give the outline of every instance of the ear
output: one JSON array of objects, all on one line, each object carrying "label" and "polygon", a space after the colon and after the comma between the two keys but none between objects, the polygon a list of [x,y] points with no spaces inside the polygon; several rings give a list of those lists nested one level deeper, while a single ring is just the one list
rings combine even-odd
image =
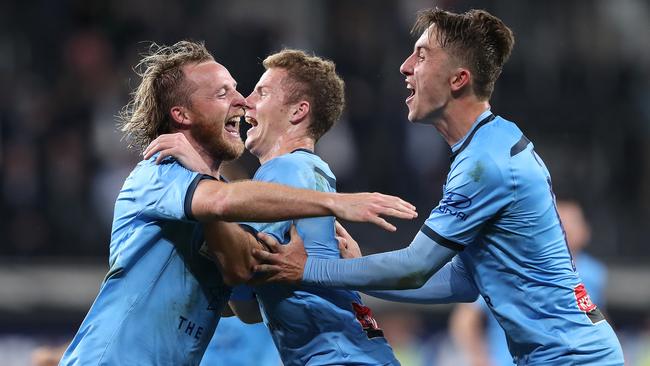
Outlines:
[{"label": "ear", "polygon": [[450,79],[450,86],[452,92],[457,92],[463,89],[467,85],[469,85],[471,79],[471,75],[470,71],[464,68],[458,68],[455,72]]},{"label": "ear", "polygon": [[182,127],[189,127],[191,124],[191,118],[187,109],[181,106],[175,106],[171,108],[170,113],[173,121],[178,124]]},{"label": "ear", "polygon": [[308,115],[310,111],[310,105],[308,101],[303,100],[296,103],[291,106],[290,114],[290,118],[289,120],[291,124],[297,124],[303,121]]}]

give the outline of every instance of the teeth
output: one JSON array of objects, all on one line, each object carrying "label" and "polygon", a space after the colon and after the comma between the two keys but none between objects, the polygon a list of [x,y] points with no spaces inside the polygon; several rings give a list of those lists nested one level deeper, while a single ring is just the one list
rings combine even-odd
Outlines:
[{"label": "teeth", "polygon": [[257,124],[257,122],[255,118],[247,116],[245,116],[245,122],[251,125],[252,126],[256,126]]}]

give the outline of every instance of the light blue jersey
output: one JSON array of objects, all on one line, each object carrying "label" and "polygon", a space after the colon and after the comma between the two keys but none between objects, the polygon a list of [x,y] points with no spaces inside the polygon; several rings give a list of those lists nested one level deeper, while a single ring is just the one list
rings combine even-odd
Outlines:
[{"label": "light blue jersey", "polygon": [[549,172],[529,141],[513,123],[486,111],[478,120],[466,137],[452,147],[452,163],[443,192],[443,198],[425,223],[421,231],[440,244],[460,251],[459,256],[483,298],[506,333],[510,351],[518,365],[540,364],[585,365],[623,365],[623,358],[620,346],[613,331],[587,293],[573,265],[556,209]]},{"label": "light blue jersey", "polygon": [[[576,267],[592,301],[596,304],[601,307],[605,305],[605,300],[602,296],[605,288],[606,280],[606,269],[603,264],[586,253],[582,252],[575,257]],[[483,299],[480,297],[476,304],[486,315],[485,339],[487,343],[490,357],[494,366],[513,364],[512,357],[509,352],[505,334],[498,322]]]},{"label": "light blue jersey", "polygon": [[270,334],[266,326],[262,323],[254,324],[245,324],[235,316],[221,319],[200,364],[202,366],[281,366],[281,361]]},{"label": "light blue jersey", "polygon": [[191,217],[191,200],[197,184],[204,176],[188,171],[170,157],[157,166],[154,158],[140,162],[126,180],[116,202],[110,245],[109,272],[100,287],[99,294],[60,363],[66,365],[198,365],[217,325],[221,311],[230,294],[230,289],[224,285],[216,265],[198,253],[203,242],[203,228]]},{"label": "light blue jersey", "polygon": [[[305,286],[265,285],[254,288],[265,318],[285,365],[399,365],[369,309],[363,305],[357,292]],[[328,165],[313,153],[301,149],[273,159],[263,164],[255,174],[255,180],[279,183],[295,187],[335,193],[335,178]],[[295,220],[298,233],[302,237],[308,255],[320,258],[341,258],[335,234],[334,216]],[[291,220],[273,223],[253,223],[247,224],[256,231],[262,231],[276,237],[279,242],[288,243]]]}]

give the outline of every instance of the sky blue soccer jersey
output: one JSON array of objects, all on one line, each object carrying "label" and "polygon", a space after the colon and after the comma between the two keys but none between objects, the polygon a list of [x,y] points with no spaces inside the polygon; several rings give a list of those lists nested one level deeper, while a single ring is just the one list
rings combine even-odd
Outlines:
[{"label": "sky blue soccer jersey", "polygon": [[282,365],[278,352],[274,344],[268,329],[263,323],[253,324],[245,324],[235,316],[222,318],[219,322],[218,326],[201,362],[200,366],[278,366]]},{"label": "sky blue soccer jersey", "polygon": [[[358,293],[353,291],[304,286],[299,287],[270,284],[254,288],[264,316],[285,366],[300,365],[399,365],[369,309],[363,305]],[[335,177],[325,162],[308,150],[300,149],[268,161],[259,168],[255,175],[254,180],[273,182],[300,188],[329,192],[336,192]],[[308,255],[323,258],[341,258],[335,237],[334,216],[294,220],[298,233],[302,237]],[[289,231],[292,221],[270,223],[251,223],[245,224],[254,230],[271,234],[279,241],[286,244],[289,240]],[[233,296],[243,298],[242,294]]]},{"label": "sky blue soccer jersey", "polygon": [[566,364],[623,365],[623,360],[620,346],[613,331],[587,293],[574,267],[555,205],[549,172],[529,141],[515,124],[486,112],[481,115],[468,134],[452,147],[452,162],[440,203],[431,213],[422,229],[430,238],[443,245],[459,250],[459,256],[489,308],[506,332],[510,351],[517,364]]},{"label": "sky blue soccer jersey", "polygon": [[443,196],[409,246],[399,250],[352,259],[323,259],[308,257],[304,267],[302,284],[362,289],[377,297],[397,301],[423,303],[444,303],[475,300],[480,293],[506,333],[510,352],[518,365],[623,365],[622,350],[614,332],[590,298],[574,267],[555,205],[549,173],[530,142],[513,123],[486,111],[479,116],[466,135],[452,147],[452,162],[443,191]]},{"label": "sky blue soccer jersey", "polygon": [[116,202],[111,238],[109,263],[110,269],[100,288],[99,293],[75,337],[61,360],[62,365],[198,365],[217,325],[221,311],[230,294],[230,289],[224,285],[216,265],[198,252],[204,241],[202,227],[191,217],[191,199],[197,184],[204,176],[187,170],[170,157],[156,166],[155,156],[147,161],[140,162],[126,180]]},{"label": "sky blue soccer jersey", "polygon": [[[605,301],[603,294],[606,283],[606,270],[603,264],[586,253],[582,252],[574,257],[577,269],[592,301],[600,307],[605,306]],[[475,305],[486,315],[485,338],[487,344],[490,357],[493,365],[513,365],[513,359],[508,349],[505,333],[491,312],[488,306],[482,298],[479,298]]]}]

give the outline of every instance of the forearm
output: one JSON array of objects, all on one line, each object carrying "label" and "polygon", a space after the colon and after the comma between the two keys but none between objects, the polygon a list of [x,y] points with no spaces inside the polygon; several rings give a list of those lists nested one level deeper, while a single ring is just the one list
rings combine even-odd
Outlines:
[{"label": "forearm", "polygon": [[202,221],[214,220],[263,222],[280,221],[300,217],[312,217],[334,215],[334,194],[294,188],[277,184],[254,181],[240,181],[235,183],[221,184],[217,187],[213,183],[210,189],[200,191],[202,184],[197,188],[197,194],[203,195],[202,199],[194,200],[192,209],[198,219]]},{"label": "forearm", "polygon": [[248,281],[253,276],[253,268],[256,262],[252,256],[252,249],[256,247],[263,248],[254,236],[244,230],[237,224],[220,221],[214,221],[209,223],[204,224],[205,239],[208,246],[209,254],[217,263],[221,271],[225,283],[231,286]]},{"label": "forearm", "polygon": [[400,250],[372,255],[365,257],[353,259],[319,259],[308,257],[303,276],[303,283],[313,285],[365,290],[408,289],[421,287],[430,276],[447,263],[457,252],[437,244],[419,231],[410,246]]},{"label": "forearm", "polygon": [[442,268],[432,276],[428,280],[422,287],[416,289],[402,290],[372,291],[365,291],[369,295],[391,301],[426,304],[437,304],[475,301],[478,295],[478,291],[473,282],[464,271],[458,269],[453,262],[449,262]]}]

